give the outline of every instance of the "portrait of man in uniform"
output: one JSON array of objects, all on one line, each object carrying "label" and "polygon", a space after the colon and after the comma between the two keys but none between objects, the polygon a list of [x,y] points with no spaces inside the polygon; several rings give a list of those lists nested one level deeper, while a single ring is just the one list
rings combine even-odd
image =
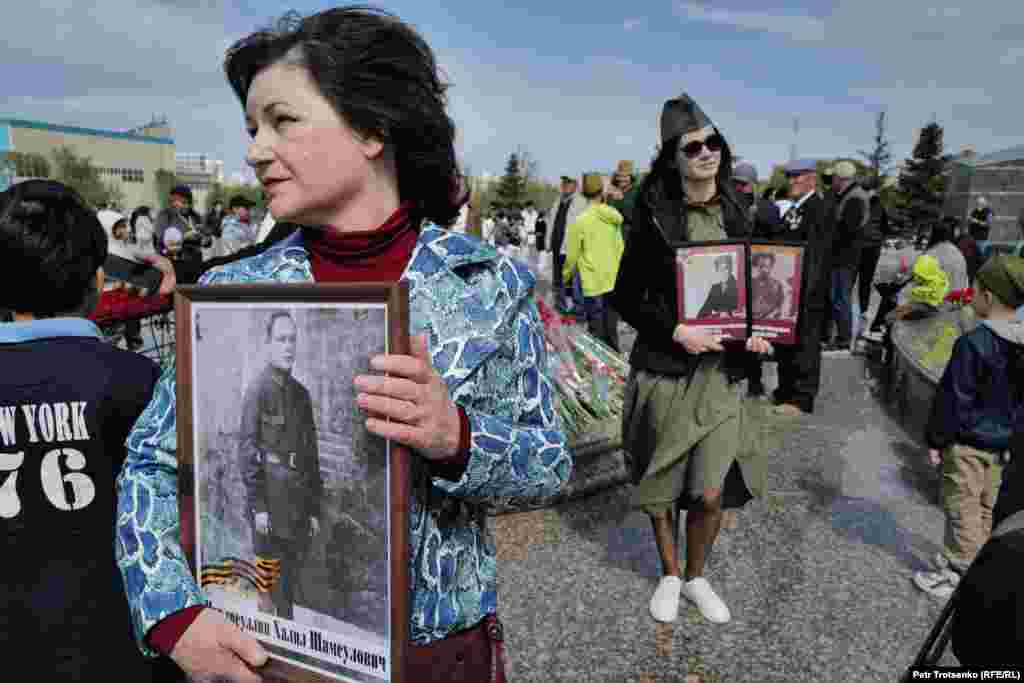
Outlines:
[{"label": "portrait of man in uniform", "polygon": [[752,311],[754,320],[762,320],[782,317],[786,294],[783,283],[772,275],[776,262],[776,255],[770,252],[758,252],[751,255],[753,276],[751,281]]},{"label": "portrait of man in uniform", "polygon": [[[292,374],[298,341],[298,327],[289,312],[278,311],[270,314],[263,341],[267,363],[244,393],[239,441],[239,455],[252,529],[253,548],[258,560],[277,564],[281,569],[271,594],[273,609],[277,616],[292,620],[295,604],[309,605],[302,594],[300,575],[310,548],[311,540],[320,530],[320,508],[323,491],[317,432],[310,393]],[[263,600],[260,610],[269,611],[269,605]]]}]

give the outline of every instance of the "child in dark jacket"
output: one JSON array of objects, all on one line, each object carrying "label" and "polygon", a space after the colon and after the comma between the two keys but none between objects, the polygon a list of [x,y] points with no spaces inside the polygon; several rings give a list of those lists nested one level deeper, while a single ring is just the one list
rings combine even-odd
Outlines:
[{"label": "child in dark jacket", "polygon": [[1017,474],[1024,456],[1024,431],[1017,431],[1010,443],[1011,464],[1008,468],[1016,471],[1006,474],[994,517],[994,527],[998,527],[1004,519],[1008,520],[1005,528],[987,542],[963,578],[956,599],[956,606],[952,619],[952,650],[962,666],[986,666],[998,662],[1003,665],[1024,665],[1024,588],[1019,580],[1024,564],[1024,530],[1015,514],[1024,512],[1023,483]]},{"label": "child in dark jacket", "polygon": [[989,260],[976,275],[974,307],[980,320],[976,329],[957,340],[934,401],[926,435],[931,464],[942,463],[944,508],[947,520],[943,553],[936,559],[936,571],[915,573],[914,581],[918,587],[936,597],[947,599],[991,533],[993,512],[1003,466],[1007,461],[1011,433],[1024,419],[1024,325],[1016,317],[1015,309],[1024,302],[1024,259],[999,254]]},{"label": "child in dark jacket", "polygon": [[[0,195],[0,307],[14,311],[14,321],[0,325],[0,557],[0,628],[4,653],[31,659],[34,679],[44,681],[87,682],[112,679],[146,682],[178,680],[183,675],[170,659],[147,660],[135,646],[123,581],[115,560],[116,477],[127,454],[126,437],[150,400],[161,370],[152,360],[105,343],[97,327],[85,317],[95,309],[103,284],[107,237],[98,219],[72,190],[56,182],[35,180],[19,183]],[[138,543],[138,539],[121,539],[117,542]]]}]

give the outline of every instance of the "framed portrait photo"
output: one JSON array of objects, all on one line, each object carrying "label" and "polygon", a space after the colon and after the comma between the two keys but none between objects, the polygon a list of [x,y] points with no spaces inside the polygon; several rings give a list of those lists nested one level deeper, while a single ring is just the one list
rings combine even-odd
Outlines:
[{"label": "framed portrait photo", "polygon": [[409,683],[404,664],[409,634],[409,574],[408,569],[409,465],[407,449],[370,434],[356,401],[355,376],[370,373],[370,358],[380,354],[409,354],[408,291],[406,284],[257,284],[178,287],[175,296],[177,328],[177,427],[182,537],[194,540],[186,549],[195,577],[214,607],[244,632],[258,639],[271,656],[262,673],[264,680],[366,683]]},{"label": "framed portrait photo", "polygon": [[705,328],[709,333],[722,336],[726,342],[743,342],[749,337],[747,258],[747,244],[743,241],[722,241],[718,242],[692,242],[676,246],[678,321],[684,325]]},{"label": "framed portrait photo", "polygon": [[750,245],[750,300],[752,335],[763,337],[773,344],[796,344],[796,330],[802,295],[801,286],[804,257],[804,245],[797,243],[752,241]]}]

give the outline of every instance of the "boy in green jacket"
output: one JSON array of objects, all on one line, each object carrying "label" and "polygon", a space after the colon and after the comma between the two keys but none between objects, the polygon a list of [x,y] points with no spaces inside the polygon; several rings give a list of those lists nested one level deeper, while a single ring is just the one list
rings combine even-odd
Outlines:
[{"label": "boy in green jacket", "polygon": [[610,306],[609,295],[614,289],[624,245],[622,231],[623,215],[607,203],[603,176],[596,174],[586,174],[583,181],[583,195],[588,201],[588,206],[575,222],[568,227],[566,234],[566,259],[563,270],[563,281],[570,282],[576,270],[580,272],[584,297],[584,308],[590,334],[601,340],[614,350],[619,351],[617,326],[618,317]]}]

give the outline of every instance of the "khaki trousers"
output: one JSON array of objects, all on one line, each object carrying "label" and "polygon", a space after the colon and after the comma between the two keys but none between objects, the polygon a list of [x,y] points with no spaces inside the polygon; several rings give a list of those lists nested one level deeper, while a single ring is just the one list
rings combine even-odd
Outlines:
[{"label": "khaki trousers", "polygon": [[996,457],[991,453],[962,445],[953,445],[943,452],[942,477],[943,505],[946,516],[945,536],[943,554],[953,569],[963,574],[992,533],[992,514],[1002,476],[1002,465],[996,462]]}]

